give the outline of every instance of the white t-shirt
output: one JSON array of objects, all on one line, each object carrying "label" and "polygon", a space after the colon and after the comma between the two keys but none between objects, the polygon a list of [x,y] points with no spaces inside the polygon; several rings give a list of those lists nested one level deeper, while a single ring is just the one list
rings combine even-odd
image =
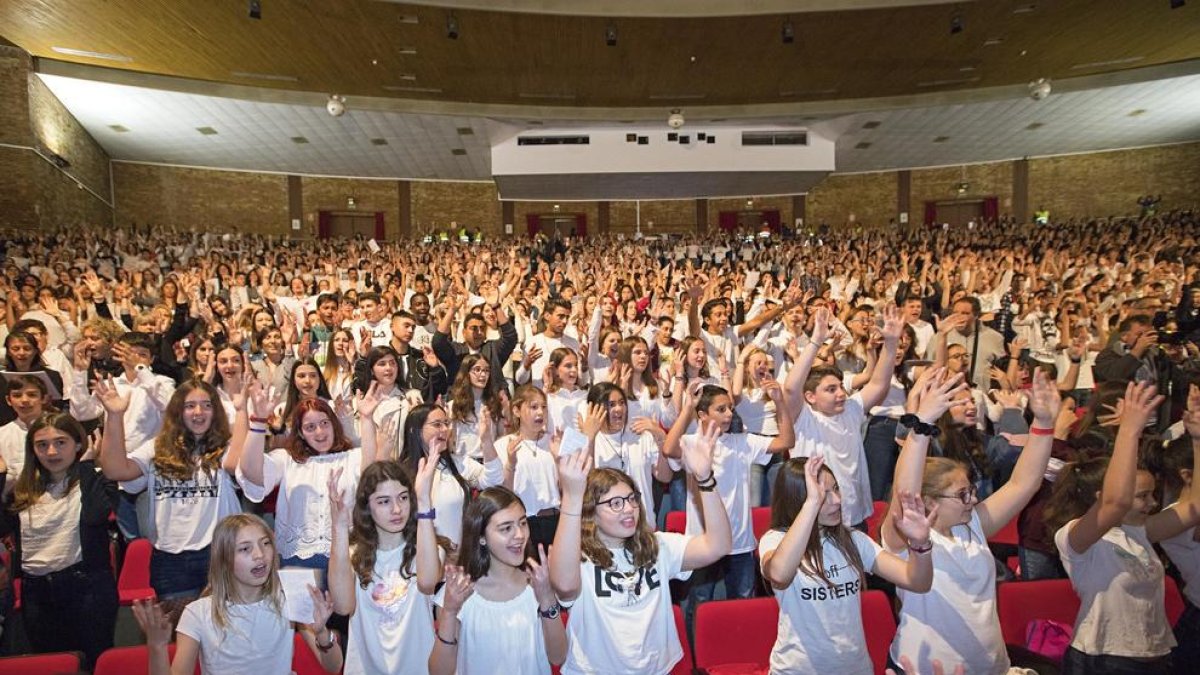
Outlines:
[{"label": "white t-shirt", "polygon": [[846,400],[844,411],[836,416],[828,416],[818,413],[808,405],[803,406],[794,426],[796,442],[790,453],[791,457],[809,457],[819,453],[824,455],[826,466],[830,468],[838,482],[842,499],[843,522],[849,526],[863,522],[871,515],[873,508],[862,434],[862,427],[865,417],[861,395],[855,394]]},{"label": "white t-shirt", "polygon": [[[513,491],[522,499],[528,515],[535,516],[539,511],[549,508],[558,508],[561,502],[559,487],[557,481],[557,464],[554,456],[550,451],[549,436],[545,434],[538,441],[526,440],[521,441],[517,454],[517,464],[513,479]],[[503,467],[508,465],[508,444],[513,435],[508,435],[496,440],[496,448]]]},{"label": "white t-shirt", "polygon": [[[773,439],[749,434],[724,434],[719,435],[712,460],[714,475],[717,480],[717,490],[729,515],[732,534],[732,555],[754,551],[756,544],[752,524],[749,496],[750,467],[754,464],[766,465],[770,462],[771,455],[768,449]],[[702,534],[704,530],[697,490],[688,489],[686,534],[693,536]],[[700,442],[698,435],[685,435],[680,442],[688,445]]]},{"label": "white t-shirt", "polygon": [[7,466],[6,475],[6,492],[11,492],[14,487],[24,465],[26,440],[29,426],[17,419],[0,427],[0,455]]},{"label": "white t-shirt", "polygon": [[578,356],[580,352],[579,341],[565,334],[558,338],[549,337],[543,332],[531,336],[522,347],[523,353],[527,354],[536,347],[542,350],[541,356],[530,365],[530,382],[539,389],[543,389],[543,373],[549,362],[550,356],[554,350],[563,347],[571,348]]},{"label": "white t-shirt", "polygon": [[146,490],[150,495],[149,531],[147,535],[155,548],[166,553],[200,550],[210,545],[216,524],[226,516],[241,513],[241,508],[233,480],[229,474],[218,466],[211,472],[196,470],[192,477],[184,480],[177,480],[158,475],[153,463],[155,449],[153,440],[140,446],[129,454],[129,459],[136,463],[142,471],[142,476],[119,484],[122,489],[132,495]]},{"label": "white t-shirt", "polygon": [[570,609],[570,616],[567,626],[569,654],[561,670],[564,674],[605,673],[635,673],[654,675],[667,674],[682,657],[682,649],[674,623],[669,581],[673,579],[687,579],[692,574],[682,570],[684,555],[690,537],[671,533],[654,533],[658,546],[658,557],[653,567],[636,569],[623,550],[612,550],[615,570],[602,569],[586,558],[581,564],[581,591]]},{"label": "white t-shirt", "polygon": [[641,497],[641,507],[651,528],[657,522],[654,507],[654,481],[653,472],[660,455],[660,447],[651,433],[636,434],[632,430],[626,429],[617,434],[599,433],[596,437],[594,447],[595,468],[614,468],[626,473],[633,481]]},{"label": "white t-shirt", "polygon": [[[436,533],[447,538],[457,545],[460,541],[462,529],[462,518],[466,495],[461,486],[450,471],[439,463],[434,476],[431,499],[433,507],[436,511],[435,526]],[[452,457],[457,470],[466,483],[473,488],[482,489],[496,485],[500,485],[503,481],[504,466],[498,458],[488,463],[482,463],[470,458]]]},{"label": "white t-shirt", "polygon": [[78,482],[64,494],[56,495],[49,490],[43,493],[36,503],[17,514],[20,525],[21,547],[21,568],[27,574],[40,576],[63,570],[83,560],[80,538],[81,491]]},{"label": "white t-shirt", "polygon": [[[489,601],[476,592],[465,601],[458,615],[460,623],[459,643],[457,658],[457,675],[549,675],[551,669],[545,648],[538,603],[531,587],[527,586],[514,599],[501,602]],[[441,607],[443,603],[444,587],[434,597],[434,603]]]},{"label": "white t-shirt", "polygon": [[1195,528],[1191,528],[1175,536],[1159,542],[1180,574],[1184,583],[1182,592],[1187,601],[1195,606],[1200,607],[1200,543],[1194,540]]},{"label": "white t-shirt", "polygon": [[702,328],[700,332],[701,339],[705,345],[709,371],[718,377],[721,372],[718,366],[718,355],[724,354],[727,368],[732,372],[736,364],[737,351],[739,347],[739,339],[734,327],[730,323],[721,334],[713,334]]},{"label": "white t-shirt", "polygon": [[736,405],[736,411],[743,422],[744,430],[749,433],[776,437],[779,433],[775,402],[766,395],[764,389],[758,388],[756,389],[743,389],[741,399]]},{"label": "white t-shirt", "polygon": [[372,336],[371,343],[373,347],[380,347],[389,345],[392,339],[391,323],[390,319],[386,317],[378,322],[371,322],[367,320],[362,320],[352,323],[349,328],[353,336],[354,345],[356,349],[360,339],[360,330],[364,328],[368,330]]},{"label": "white t-shirt", "polygon": [[548,413],[546,423],[546,436],[553,436],[557,431],[577,428],[576,419],[577,414],[587,415],[587,391],[580,389],[571,391],[564,389],[560,389],[547,395],[547,405]]},{"label": "white t-shirt", "polygon": [[[932,553],[934,572],[932,590],[923,594],[896,588],[902,604],[897,632],[890,649],[890,657],[897,662],[902,654],[912,659],[918,673],[932,672],[932,660],[936,659],[945,664],[963,663],[967,672],[973,675],[1002,675],[1008,671],[1010,664],[1001,632],[996,606],[995,560],[987,544],[977,512],[972,512],[970,524],[953,526],[949,539],[931,528]],[[907,560],[906,549],[897,555]]]},{"label": "white t-shirt", "polygon": [[[829,537],[822,537],[822,551],[824,566],[829,582],[800,570],[787,588],[774,591],[780,610],[777,638],[770,657],[771,674],[837,673],[841,675],[873,675],[874,668],[868,652],[864,648],[866,642],[861,613],[861,596],[864,578],[850,566],[844,555]],[[872,570],[881,547],[862,532],[851,530],[851,536],[866,571]],[[780,545],[785,535],[785,531],[772,529],[763,535],[758,548],[760,560]]]},{"label": "white t-shirt", "polygon": [[228,610],[228,623],[224,631],[213,624],[211,607],[212,597],[206,596],[189,603],[183,611],[176,631],[198,641],[200,645],[200,667],[203,672],[227,675],[289,675],[292,671],[294,631],[289,622],[273,609],[267,599],[248,605],[229,605]]},{"label": "white t-shirt", "polygon": [[434,646],[434,626],[432,610],[432,597],[418,591],[415,575],[401,575],[404,549],[403,545],[387,551],[376,550],[373,581],[364,590],[356,574],[354,581],[356,607],[349,624],[344,675],[423,675],[428,672],[427,659]]},{"label": "white t-shirt", "polygon": [[303,463],[295,462],[284,449],[273,450],[263,458],[263,485],[257,485],[246,478],[240,465],[237,474],[238,481],[248,500],[260,504],[278,485],[279,491],[276,503],[275,530],[279,555],[283,558],[294,557],[309,558],[315,555],[329,555],[332,541],[332,523],[328,495],[328,479],[337,470],[343,470],[338,485],[348,495],[354,495],[362,469],[362,448],[353,448],[348,451],[312,456]]},{"label": "white t-shirt", "polygon": [[1122,525],[1109,530],[1083,554],[1075,552],[1069,542],[1068,533],[1078,520],[1069,522],[1055,534],[1055,542],[1064,566],[1081,601],[1071,647],[1090,655],[1111,655],[1138,658],[1160,657],[1169,653],[1176,643],[1166,616],[1164,594],[1164,568],[1147,536],[1143,526]]}]

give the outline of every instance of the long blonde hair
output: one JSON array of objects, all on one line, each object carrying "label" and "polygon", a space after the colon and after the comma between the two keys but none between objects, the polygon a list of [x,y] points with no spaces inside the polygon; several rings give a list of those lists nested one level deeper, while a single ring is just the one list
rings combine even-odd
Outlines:
[{"label": "long blonde hair", "polygon": [[253,601],[266,600],[282,622],[287,622],[283,617],[283,606],[284,600],[281,582],[278,575],[279,561],[274,534],[262,519],[252,514],[234,514],[226,517],[217,524],[213,534],[207,586],[201,596],[211,596],[211,613],[214,625],[223,632],[229,628],[229,605],[252,599],[237,597],[235,591],[234,564],[237,553],[237,539],[239,531],[244,527],[253,526],[259,527],[271,543],[270,571],[260,597]]}]

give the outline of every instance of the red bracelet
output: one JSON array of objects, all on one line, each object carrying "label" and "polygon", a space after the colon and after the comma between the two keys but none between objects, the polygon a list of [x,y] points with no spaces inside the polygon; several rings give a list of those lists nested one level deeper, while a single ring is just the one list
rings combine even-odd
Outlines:
[{"label": "red bracelet", "polygon": [[257,417],[251,416],[248,418],[250,422],[261,423],[268,423],[270,418],[261,417]]},{"label": "red bracelet", "polygon": [[1056,431],[1052,428],[1030,427],[1029,431],[1031,435],[1040,436],[1053,436]]}]

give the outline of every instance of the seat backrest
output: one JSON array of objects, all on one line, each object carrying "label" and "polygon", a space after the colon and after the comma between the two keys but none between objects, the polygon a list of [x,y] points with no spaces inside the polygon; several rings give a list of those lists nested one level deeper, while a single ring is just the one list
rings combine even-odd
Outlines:
[{"label": "seat backrest", "polygon": [[35,673],[74,673],[80,670],[80,659],[79,654],[72,652],[49,654],[14,656],[0,659],[0,675],[29,675]]},{"label": "seat backrest", "polygon": [[675,533],[683,534],[686,530],[686,511],[671,511],[666,514],[665,525],[665,531]]},{"label": "seat backrest", "polygon": [[997,608],[1004,641],[1009,644],[1025,645],[1027,624],[1036,619],[1048,619],[1070,626],[1074,625],[1081,604],[1068,579],[1054,579],[1048,580],[1003,582],[998,585]]},{"label": "seat backrest", "polygon": [[686,627],[685,617],[682,608],[678,605],[673,605],[674,622],[680,641],[683,651],[683,657],[671,671],[671,675],[692,675],[694,668],[694,658]]},{"label": "seat backrest", "polygon": [[998,531],[988,538],[988,542],[992,544],[996,544],[1016,546],[1019,545],[1018,517],[1014,517]]},{"label": "seat backrest", "polygon": [[118,580],[118,589],[129,590],[146,588],[150,587],[150,559],[152,551],[152,547],[148,539],[140,538],[129,542],[125,555]]},{"label": "seat backrest", "polygon": [[898,626],[887,594],[879,590],[868,590],[861,594],[863,627],[868,650],[876,675],[883,675],[887,666],[887,656]]},{"label": "seat backrest", "polygon": [[1173,627],[1181,616],[1185,608],[1185,602],[1180,590],[1174,578],[1170,576],[1165,576],[1165,608],[1169,624]]},{"label": "seat backrest", "polygon": [[695,638],[694,651],[697,668],[706,669],[723,664],[747,664],[768,665],[770,656],[777,634],[779,608],[775,598],[752,598],[701,603],[696,609],[694,630]]},{"label": "seat backrest", "polygon": [[873,541],[880,541],[880,531],[883,520],[889,508],[889,503],[884,501],[873,501],[873,513],[866,519],[868,534]]},{"label": "seat backrest", "polygon": [[770,507],[754,507],[752,510],[752,526],[754,534],[756,540],[761,539],[764,534],[770,529],[771,515],[771,511]]},{"label": "seat backrest", "polygon": [[[93,675],[149,675],[148,650],[146,645],[111,648],[103,652],[97,660]],[[168,659],[173,660],[177,644],[171,642],[168,646]],[[196,675],[201,674],[198,660],[195,669]]]}]

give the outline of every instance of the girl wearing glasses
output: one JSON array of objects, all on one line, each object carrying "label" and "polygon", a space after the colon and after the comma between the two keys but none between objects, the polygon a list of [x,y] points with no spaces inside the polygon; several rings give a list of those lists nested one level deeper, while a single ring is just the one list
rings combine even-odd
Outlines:
[{"label": "girl wearing glasses", "polygon": [[[1121,418],[1111,458],[1095,458],[1068,464],[1061,471],[1045,513],[1065,569],[1082,601],[1071,645],[1063,660],[1064,675],[1193,672],[1196,662],[1175,662],[1173,671],[1169,653],[1176,646],[1164,605],[1164,569],[1153,545],[1172,541],[1173,559],[1178,555],[1180,538],[1193,546],[1193,530],[1200,521],[1200,491],[1193,491],[1161,511],[1157,510],[1154,475],[1138,466],[1138,451],[1145,427],[1163,399],[1149,383],[1129,383],[1119,409]],[[1168,454],[1180,454],[1179,445],[1190,446],[1193,463],[1200,446],[1200,409],[1194,387],[1183,422],[1187,433]],[[1189,574],[1194,574],[1194,559],[1184,561]]]},{"label": "girl wearing glasses", "polygon": [[780,608],[778,635],[770,658],[771,674],[827,672],[861,675],[869,675],[875,671],[864,645],[860,595],[867,570],[912,593],[926,593],[932,584],[933,568],[929,544],[929,529],[936,515],[936,504],[927,516],[921,500],[913,494],[900,494],[901,517],[895,522],[915,553],[905,559],[884,550],[864,533],[848,528],[842,523],[841,502],[837,481],[819,454],[808,458],[794,458],[785,462],[776,479],[773,493],[771,527],[758,544],[763,576],[773,585]]},{"label": "girl wearing glasses", "polygon": [[492,380],[490,362],[480,354],[469,354],[463,358],[454,382],[449,391],[449,414],[454,423],[455,457],[483,460],[482,439],[479,428],[484,422],[485,416],[490,427],[489,442],[495,442],[495,430],[503,428],[503,403],[498,382]]},{"label": "girl wearing glasses", "polygon": [[481,442],[483,462],[467,457],[456,456],[451,450],[452,423],[444,408],[439,405],[426,403],[417,406],[410,411],[404,426],[401,463],[415,476],[422,460],[434,463],[434,477],[431,492],[435,528],[438,535],[448,538],[457,547],[462,525],[462,515],[473,489],[483,489],[504,482],[505,472],[494,447],[491,417],[487,414],[481,415],[477,429]]},{"label": "girl wearing glasses", "polygon": [[[331,475],[340,471],[340,488],[354,494],[361,472],[376,460],[376,433],[373,414],[380,401],[377,385],[373,384],[367,393],[356,396],[355,403],[360,415],[362,447],[354,448],[329,404],[319,398],[301,401],[294,410],[288,424],[296,431],[286,448],[264,452],[264,442],[268,427],[252,414],[237,470],[238,481],[249,500],[260,504],[277,486],[280,490],[276,502],[275,531],[283,567],[303,567],[324,570],[328,567],[331,542],[330,505],[324,494]],[[272,409],[262,384],[257,382],[251,386],[249,396],[254,413],[264,415]]]},{"label": "girl wearing glasses", "polygon": [[669,586],[670,579],[687,579],[692,571],[716,563],[729,552],[731,543],[730,525],[714,473],[720,426],[710,420],[694,441],[684,444],[682,456],[684,466],[697,485],[705,529],[695,536],[653,532],[642,507],[643,499],[631,477],[613,468],[592,469],[592,453],[584,451],[563,456],[559,461],[560,482],[563,488],[563,509],[550,559],[550,576],[559,598],[572,606],[568,624],[569,650],[561,671],[565,674],[600,673],[640,673],[658,675],[670,672],[683,655],[674,625]]},{"label": "girl wearing glasses", "polygon": [[923,378],[915,402],[915,418],[904,419],[911,431],[898,459],[893,484],[898,495],[907,492],[921,494],[927,512],[935,513],[928,543],[916,541],[898,528],[897,516],[903,512],[898,497],[894,497],[881,531],[884,548],[901,556],[932,554],[934,573],[932,589],[923,595],[900,588],[897,592],[902,602],[899,626],[888,657],[897,673],[905,673],[897,666],[902,656],[913,660],[916,673],[932,672],[934,659],[946,664],[964,663],[966,672],[997,675],[1007,672],[1011,662],[1001,634],[996,607],[996,567],[986,540],[1017,516],[1038,491],[1050,457],[1054,425],[1061,403],[1057,389],[1041,370],[1036,373],[1029,399],[1035,422],[1008,483],[980,502],[966,464],[944,457],[925,459],[935,422],[952,406],[966,386],[961,375],[946,379],[940,368],[928,378]]},{"label": "girl wearing glasses", "polygon": [[588,448],[594,455],[596,468],[614,468],[631,477],[641,498],[640,507],[650,523],[656,523],[653,501],[654,480],[667,484],[674,474],[660,448],[660,440],[650,431],[639,432],[636,425],[631,429],[627,427],[629,405],[624,391],[615,384],[605,382],[593,386],[588,393],[588,410],[579,419],[580,430],[588,439]]}]

